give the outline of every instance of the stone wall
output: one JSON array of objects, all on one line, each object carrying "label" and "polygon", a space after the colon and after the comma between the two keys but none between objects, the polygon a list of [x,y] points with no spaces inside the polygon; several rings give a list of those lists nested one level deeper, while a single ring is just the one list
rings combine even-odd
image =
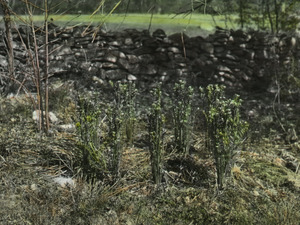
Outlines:
[{"label": "stone wall", "polygon": [[[300,46],[297,38],[284,34],[277,36],[255,31],[249,32],[217,29],[215,33],[205,38],[199,36],[195,37],[189,37],[185,34],[179,33],[167,36],[163,30],[157,30],[151,34],[146,31],[138,31],[133,28],[118,32],[106,32],[99,30],[95,36],[95,28],[83,26],[62,28],[51,26],[50,39],[50,73],[54,76],[59,76],[63,74],[76,75],[101,83],[110,80],[134,80],[138,82],[169,81],[180,79],[189,79],[195,83],[214,83],[218,82],[235,87],[255,89],[266,89],[270,83],[272,77],[278,68],[289,67],[291,63],[298,65],[300,57]],[[30,74],[31,68],[27,53],[20,39],[20,34],[25,44],[32,43],[32,38],[26,27],[19,27],[20,33],[14,32],[15,59],[18,73],[23,74]],[[7,64],[5,46],[5,41],[0,42],[0,72],[5,72]],[[42,46],[43,40],[42,32],[37,32],[39,45]],[[40,51],[41,68],[44,61],[43,54],[44,50],[41,46]],[[3,40],[3,31],[0,37]]]}]

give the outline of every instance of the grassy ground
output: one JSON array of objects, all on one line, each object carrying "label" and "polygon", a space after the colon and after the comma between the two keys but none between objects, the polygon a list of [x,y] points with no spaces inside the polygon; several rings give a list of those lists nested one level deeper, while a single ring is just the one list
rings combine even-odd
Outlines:
[{"label": "grassy ground", "polygon": [[[151,182],[151,172],[148,147],[144,141],[142,132],[136,132],[134,147],[124,147],[120,169],[120,179],[113,183],[99,180],[92,182],[86,181],[75,168],[79,151],[77,143],[77,135],[73,132],[59,131],[54,126],[49,136],[39,135],[36,128],[36,123],[31,119],[32,106],[29,100],[21,96],[17,98],[0,98],[0,224],[151,224],[271,224],[294,225],[300,222],[300,176],[299,172],[300,146],[299,140],[291,143],[280,137],[280,133],[275,130],[270,134],[261,133],[259,138],[247,142],[240,154],[236,159],[225,189],[217,193],[215,186],[216,173],[212,155],[206,151],[204,137],[195,132],[194,152],[191,157],[183,159],[173,154],[165,154],[165,170],[169,178],[168,182],[158,187]],[[72,95],[63,88],[50,94],[56,101],[52,104],[55,114],[63,121],[75,123],[76,103]],[[60,186],[54,182],[52,178],[60,175],[65,176],[73,176],[76,186]],[[270,127],[277,121],[267,123],[256,122],[265,128]],[[298,164],[298,168],[291,169],[288,163],[294,160]],[[172,133],[166,130],[166,137]]]},{"label": "grassy ground", "polygon": [[[191,35],[197,35],[210,33],[214,30],[216,26],[222,27],[233,28],[237,25],[227,20],[225,16],[215,16],[200,14],[194,14],[185,16],[172,14],[168,15],[154,14],[153,16],[150,14],[112,14],[111,16],[107,16],[99,14],[97,14],[91,17],[90,15],[68,15],[50,15],[54,22],[55,23],[60,25],[69,24],[87,24],[91,23],[95,25],[103,24],[105,26],[110,30],[115,30],[120,28],[124,29],[127,28],[131,28],[148,29],[150,22],[152,30],[159,28],[165,29],[167,33],[172,33],[176,32],[185,31]],[[44,18],[43,16],[35,16],[34,19],[36,23],[43,22]]]}]

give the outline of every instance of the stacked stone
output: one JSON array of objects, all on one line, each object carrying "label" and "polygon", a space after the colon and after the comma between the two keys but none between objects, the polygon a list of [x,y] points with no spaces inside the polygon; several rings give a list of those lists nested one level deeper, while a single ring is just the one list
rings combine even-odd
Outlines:
[{"label": "stacked stone", "polygon": [[[195,37],[189,37],[183,33],[178,33],[168,36],[160,28],[151,34],[147,31],[139,31],[135,29],[129,29],[117,32],[106,32],[96,27],[80,26],[63,28],[52,26],[50,30],[49,40],[50,54],[49,58],[50,64],[49,72],[53,75],[68,74],[76,74],[85,78],[103,83],[108,81],[127,80],[142,82],[167,81],[175,79],[194,79],[204,81],[208,83],[223,83],[229,86],[246,88],[248,87],[267,88],[275,68],[282,64],[290,65],[292,59],[300,56],[300,48],[296,38],[288,35],[274,36],[262,32],[254,31],[247,32],[240,30],[234,31],[217,28],[215,33],[205,38],[199,36]],[[26,27],[22,27],[14,35],[15,58],[17,69],[20,73],[30,74],[31,62],[27,49],[34,55],[33,40],[30,30]],[[5,42],[0,42],[0,71],[5,72],[7,66],[5,46]],[[38,31],[36,35],[39,46],[43,46],[43,31]],[[45,60],[43,47],[39,47],[39,55],[41,68]],[[0,38],[3,40],[3,31]]]}]

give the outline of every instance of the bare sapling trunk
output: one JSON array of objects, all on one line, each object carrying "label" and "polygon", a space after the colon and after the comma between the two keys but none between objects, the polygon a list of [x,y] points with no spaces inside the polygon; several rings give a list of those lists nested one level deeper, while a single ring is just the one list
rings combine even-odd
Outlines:
[{"label": "bare sapling trunk", "polygon": [[244,27],[244,19],[245,21],[244,16],[245,16],[244,13],[244,4],[243,0],[239,0],[239,11],[240,23],[242,30]]},{"label": "bare sapling trunk", "polygon": [[277,2],[277,0],[274,0],[274,6],[275,20],[275,25],[276,33],[280,32],[279,31],[279,15],[280,11],[279,10],[279,6]]},{"label": "bare sapling trunk", "polygon": [[39,118],[40,116],[39,123],[39,128],[40,130],[44,130],[44,126],[43,105],[43,101],[41,77],[40,70],[39,61],[39,57],[37,41],[35,31],[34,25],[32,22],[31,26],[33,35],[34,44],[35,62],[36,67],[35,74],[36,83],[37,93],[37,100],[39,111]]},{"label": "bare sapling trunk", "polygon": [[38,45],[36,35],[35,27],[33,21],[33,16],[32,11],[30,7],[30,5],[28,1],[26,1],[27,13],[28,11],[29,16],[30,24],[32,35],[33,40],[34,58],[32,63],[34,72],[35,82],[36,87],[37,91],[37,95],[38,115],[39,118],[38,121],[38,126],[40,131],[44,131],[45,129],[44,117],[43,112],[43,99],[41,83],[41,75],[40,71]]},{"label": "bare sapling trunk", "polygon": [[14,57],[13,44],[11,20],[11,12],[9,7],[8,0],[0,0],[1,5],[3,10],[3,15],[5,26],[5,34],[6,42],[5,40],[7,53],[8,66],[9,78],[10,76],[11,80],[14,80],[15,75],[14,70]]},{"label": "bare sapling trunk", "polygon": [[274,34],[274,28],[273,21],[270,9],[270,4],[268,0],[266,4],[267,13],[269,20],[270,25],[272,34]]},{"label": "bare sapling trunk", "polygon": [[46,133],[49,129],[50,124],[49,123],[49,83],[48,79],[49,77],[49,48],[48,43],[49,45],[48,34],[48,1],[46,0],[44,0],[44,7],[45,13],[44,11],[45,19],[45,59],[45,109],[46,131],[45,129]]}]

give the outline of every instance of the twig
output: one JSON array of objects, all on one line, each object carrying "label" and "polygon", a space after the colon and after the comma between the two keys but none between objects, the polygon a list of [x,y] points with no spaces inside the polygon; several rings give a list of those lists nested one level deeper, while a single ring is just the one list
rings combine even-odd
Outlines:
[{"label": "twig", "polygon": [[184,57],[186,61],[186,52],[185,43],[184,39],[183,32],[181,32],[181,39],[183,47]]}]

